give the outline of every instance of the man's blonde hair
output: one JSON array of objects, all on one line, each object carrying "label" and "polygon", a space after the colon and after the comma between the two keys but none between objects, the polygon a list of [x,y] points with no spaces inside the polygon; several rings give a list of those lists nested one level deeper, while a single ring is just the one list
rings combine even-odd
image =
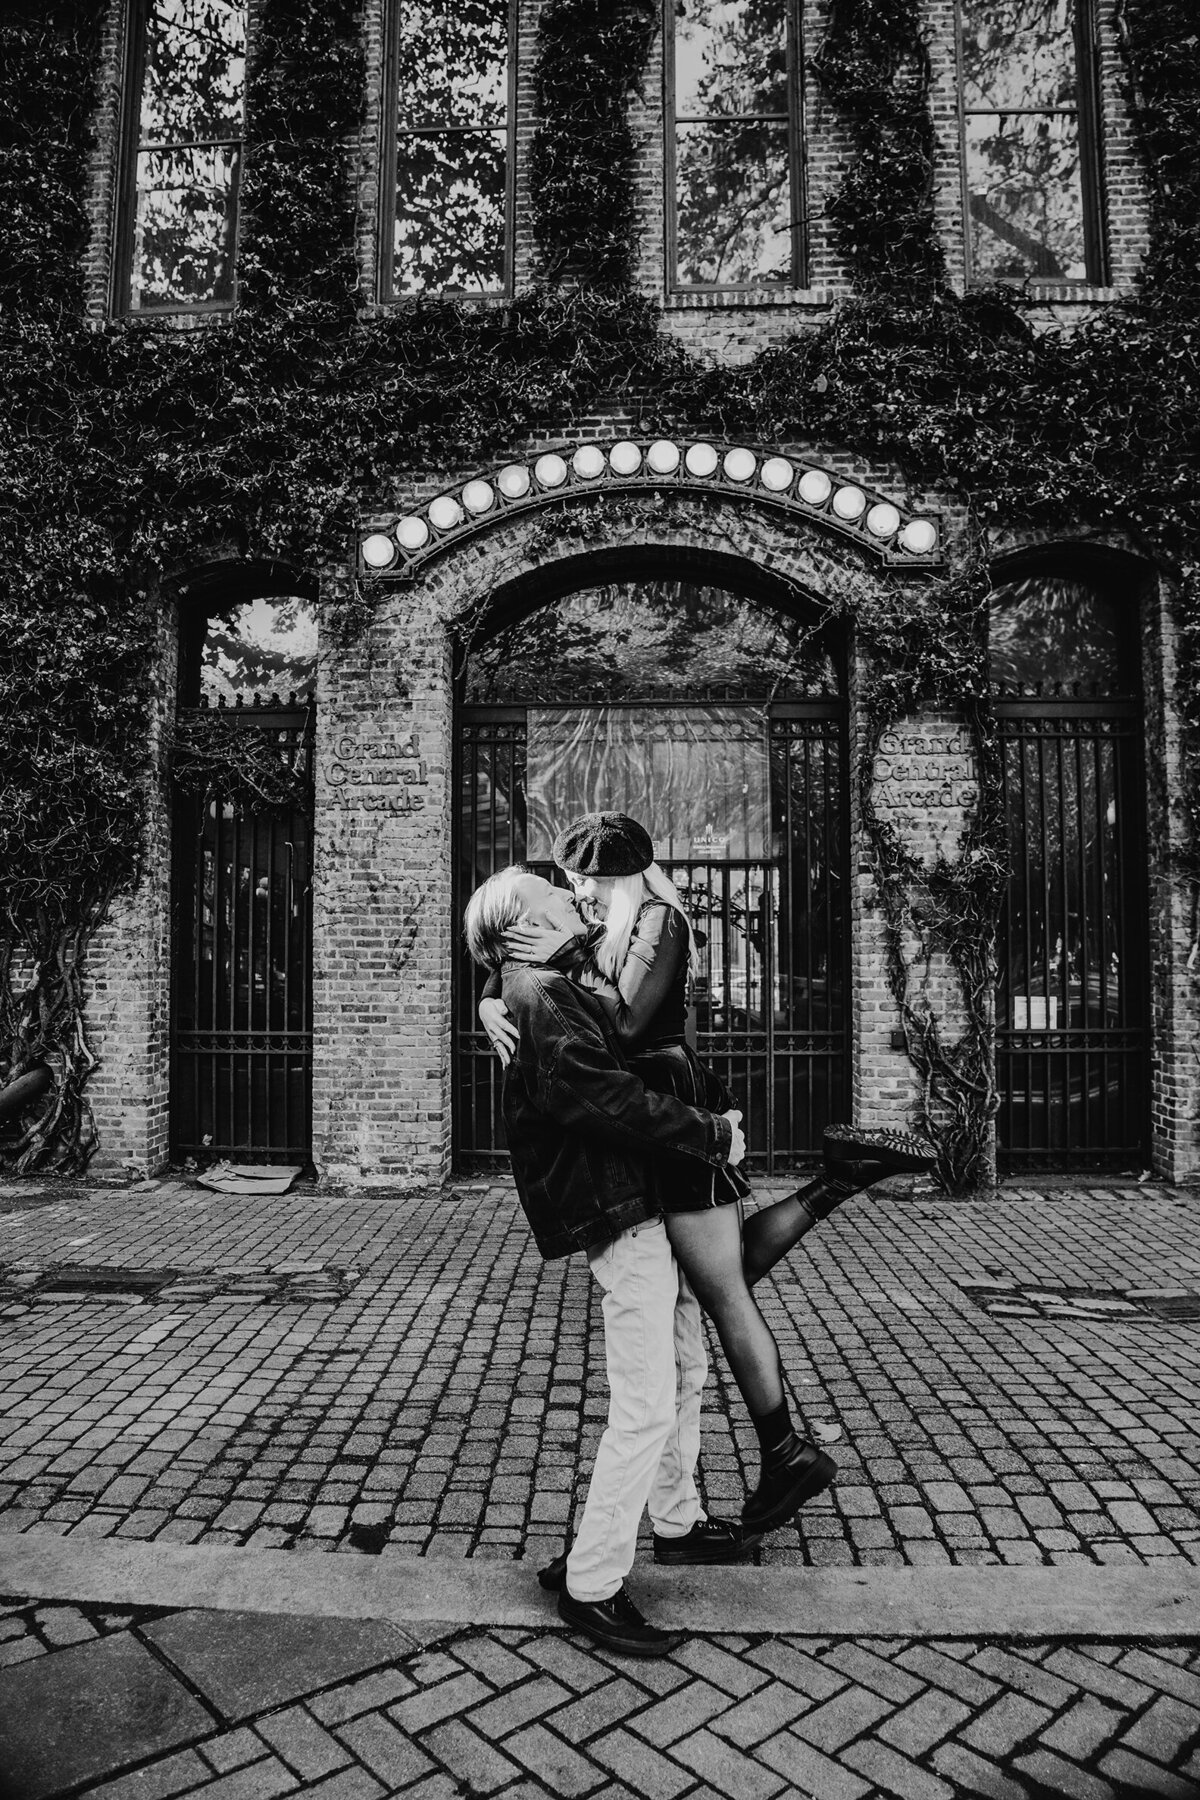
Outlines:
[{"label": "man's blonde hair", "polygon": [[475,963],[490,970],[499,969],[503,960],[505,933],[523,917],[525,903],[518,890],[520,881],[531,873],[523,865],[512,865],[490,876],[472,895],[464,913],[464,933],[468,950]]}]

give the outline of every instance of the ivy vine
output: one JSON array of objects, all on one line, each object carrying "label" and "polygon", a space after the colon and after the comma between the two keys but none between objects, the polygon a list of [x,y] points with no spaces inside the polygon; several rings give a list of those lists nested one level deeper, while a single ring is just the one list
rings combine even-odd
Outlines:
[{"label": "ivy vine", "polygon": [[636,230],[636,208],[633,179],[636,149],[628,118],[627,101],[641,75],[658,18],[656,0],[622,0],[621,5],[597,6],[594,0],[549,0],[539,18],[539,48],[535,84],[538,119],[530,150],[529,175],[534,233],[549,281],[569,279],[601,288],[629,287]]},{"label": "ivy vine", "polygon": [[[964,707],[979,750],[983,798],[959,854],[918,867],[861,796],[891,948],[890,972],[948,1187],[986,1178],[992,1084],[990,999],[996,915],[1005,877],[984,659],[985,528],[1000,521],[1059,527],[1064,517],[1139,545],[1176,580],[1190,847],[1184,872],[1200,888],[1200,530],[1192,499],[1200,386],[1200,69],[1189,0],[1124,0],[1120,17],[1134,109],[1152,181],[1154,235],[1140,293],[1071,332],[1033,330],[1020,293],[951,294],[933,228],[927,62],[914,0],[836,0],[816,73],[851,128],[856,158],[830,208],[835,237],[854,274],[858,297],[739,368],[711,369],[659,330],[655,305],[631,289],[638,226],[627,104],[640,82],[658,11],[648,0],[544,0],[536,85],[541,117],[530,158],[531,198],[543,278],[506,307],[477,309],[427,298],[372,316],[358,311],[350,198],[365,82],[357,0],[262,0],[248,87],[245,213],[238,310],[181,331],[154,319],[86,323],[82,309],[89,137],[104,11],[101,0],[28,0],[0,19],[0,302],[0,470],[0,710],[9,723],[0,788],[0,1082],[46,1067],[55,1078],[0,1149],[14,1166],[81,1166],[94,1148],[81,979],[91,933],[140,873],[157,596],[162,578],[220,547],[306,569],[340,567],[360,508],[386,504],[407,471],[453,469],[598,410],[620,392],[645,428],[840,445],[962,498],[970,521],[968,553],[949,578],[905,581],[857,621],[873,669],[865,701],[874,742],[890,720],[942,698]],[[968,1028],[952,1036],[921,1000],[913,925],[923,954],[945,956],[961,985]],[[179,779],[205,786],[232,748],[186,741],[173,746]],[[335,588],[321,601],[325,626],[351,632],[367,613],[371,594]]]}]

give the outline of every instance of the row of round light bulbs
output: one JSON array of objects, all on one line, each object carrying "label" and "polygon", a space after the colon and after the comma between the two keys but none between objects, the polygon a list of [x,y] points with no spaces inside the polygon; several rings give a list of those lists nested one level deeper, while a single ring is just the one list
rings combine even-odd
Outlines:
[{"label": "row of round light bulbs", "polygon": [[714,476],[719,467],[732,482],[745,485],[757,474],[764,489],[781,495],[795,482],[796,495],[814,510],[829,506],[842,522],[852,525],[863,519],[867,532],[882,542],[899,534],[899,545],[913,555],[929,555],[937,543],[937,529],[931,520],[915,517],[902,526],[900,511],[887,500],[870,504],[864,491],[853,483],[836,487],[826,471],[807,467],[802,473],[784,456],[771,456],[761,463],[751,450],[735,446],[722,454],[709,442],[692,443],[684,453],[672,440],[656,440],[646,451],[630,440],[621,440],[605,453],[595,444],[581,445],[569,461],[554,451],[540,456],[532,467],[513,462],[499,471],[494,484],[479,477],[466,482],[459,495],[443,494],[432,501],[425,516],[409,515],[398,520],[393,534],[373,533],[364,540],[361,554],[369,567],[386,568],[395,558],[396,546],[413,555],[430,543],[430,526],[443,533],[456,529],[469,517],[482,517],[497,504],[497,488],[506,501],[520,501],[530,493],[534,480],[543,492],[561,488],[572,471],[580,481],[597,480],[608,469],[620,478],[641,473],[644,463],[652,473],[665,476],[678,473],[681,462],[689,475],[700,480]]}]

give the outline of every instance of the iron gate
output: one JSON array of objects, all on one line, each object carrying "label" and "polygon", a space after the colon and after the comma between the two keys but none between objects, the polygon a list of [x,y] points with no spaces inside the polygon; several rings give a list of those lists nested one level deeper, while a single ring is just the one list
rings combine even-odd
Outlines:
[{"label": "iron gate", "polygon": [[1136,702],[1055,697],[1000,700],[997,705],[1002,750],[1011,875],[1001,919],[997,1007],[1000,1156],[1008,1170],[1091,1167],[1125,1169],[1147,1167],[1149,1134],[1147,896],[1142,829],[1140,708]]},{"label": "iron gate", "polygon": [[[763,1173],[815,1162],[825,1123],[849,1115],[848,915],[843,710],[838,702],[804,701],[761,706],[770,768],[770,854],[755,860],[698,856],[665,862],[702,940],[702,966],[695,994],[698,1052],[721,1074],[745,1106],[750,1165]],[[474,887],[497,868],[526,860],[527,709],[510,706],[462,708],[458,744],[458,917]],[[483,978],[463,954],[458,971],[455,1011],[455,1151],[461,1170],[491,1168],[504,1159],[499,1067],[475,1011]],[[555,877],[551,863],[534,861],[536,872]],[[634,799],[612,801],[638,811]]]},{"label": "iron gate", "polygon": [[256,811],[229,797],[179,798],[176,803],[171,1070],[171,1143],[175,1158],[224,1156],[243,1161],[278,1160],[308,1164],[311,1158],[312,964],[311,868],[313,715],[309,707],[237,706],[224,715],[232,728],[256,734],[260,745],[299,775],[308,801],[288,811]]}]

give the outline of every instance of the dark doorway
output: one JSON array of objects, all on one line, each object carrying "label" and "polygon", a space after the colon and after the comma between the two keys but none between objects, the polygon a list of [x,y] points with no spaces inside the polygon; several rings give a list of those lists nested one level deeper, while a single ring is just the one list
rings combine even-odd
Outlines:
[{"label": "dark doorway", "polygon": [[[844,704],[829,644],[785,616],[701,581],[620,582],[579,592],[494,636],[469,662],[460,714],[458,758],[458,897],[460,909],[479,880],[513,861],[554,876],[549,845],[570,816],[602,808],[628,811],[648,825],[662,866],[676,883],[703,947],[694,1000],[699,1053],[718,1070],[745,1105],[751,1165],[762,1171],[799,1167],[817,1158],[824,1124],[846,1114],[849,1089],[848,906]],[[455,1153],[463,1170],[493,1166],[503,1157],[499,1069],[475,1014],[481,979],[464,958],[457,975]]]},{"label": "dark doorway", "polygon": [[1011,582],[995,590],[992,602],[992,665],[1003,758],[1004,795],[1011,873],[1000,927],[998,1006],[999,1156],[1006,1170],[1142,1169],[1149,1161],[1149,1058],[1148,905],[1144,826],[1143,730],[1136,595],[1123,590],[1119,577],[1051,573]]},{"label": "dark doorway", "polygon": [[[175,1159],[310,1162],[312,1053],[312,769],[314,714],[315,623],[308,602],[284,599],[210,608],[185,644],[180,709],[181,742],[214,747],[215,774],[198,792],[195,782],[177,792],[174,823],[173,956],[171,1043],[171,1149]],[[221,780],[222,761],[244,773]]]}]

